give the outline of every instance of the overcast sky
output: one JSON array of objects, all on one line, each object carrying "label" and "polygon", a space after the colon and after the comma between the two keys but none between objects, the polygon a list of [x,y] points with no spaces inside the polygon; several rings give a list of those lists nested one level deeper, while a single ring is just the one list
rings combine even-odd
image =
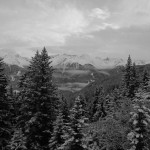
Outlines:
[{"label": "overcast sky", "polygon": [[23,55],[29,56],[31,54],[30,49],[36,49],[40,47],[46,46],[50,53],[90,54],[95,55],[113,57],[127,57],[130,53],[132,57],[140,59],[150,59],[150,0],[0,0],[0,48],[14,49]]}]

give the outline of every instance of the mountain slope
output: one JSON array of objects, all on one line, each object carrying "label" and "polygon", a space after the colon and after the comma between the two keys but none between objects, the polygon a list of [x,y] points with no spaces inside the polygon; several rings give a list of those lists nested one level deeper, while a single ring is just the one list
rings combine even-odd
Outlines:
[{"label": "mountain slope", "polygon": [[[96,57],[92,57],[88,55],[83,55],[77,56],[79,55],[74,55],[60,54],[62,55],[58,55],[52,56],[52,65],[56,68],[71,69],[69,68],[76,69],[80,69],[85,67],[86,66],[93,68],[102,69],[110,69],[114,68],[118,66],[122,66],[126,64],[126,60],[124,60],[120,58],[106,58]],[[141,60],[135,60],[135,63],[138,65],[144,65],[150,62],[148,62]]]},{"label": "mountain slope", "polygon": [[3,58],[5,63],[9,65],[16,65],[20,67],[23,67],[29,65],[29,59],[21,56],[12,50],[8,49],[0,49],[0,57],[2,57]]},{"label": "mountain slope", "polygon": [[[57,54],[59,55],[55,55],[51,56],[52,64],[53,67],[59,69],[63,69],[64,72],[67,69],[71,69],[76,70],[80,69],[84,70],[91,69],[110,69],[114,68],[118,66],[122,66],[126,64],[126,60],[119,58],[108,58],[94,57],[87,55],[75,55],[61,54]],[[17,65],[21,67],[23,67],[29,65],[29,59],[21,56],[12,50],[8,49],[0,49],[0,57],[4,58],[4,62],[7,64],[12,65]],[[144,65],[150,63],[142,60],[135,60],[135,63],[138,65]]]}]

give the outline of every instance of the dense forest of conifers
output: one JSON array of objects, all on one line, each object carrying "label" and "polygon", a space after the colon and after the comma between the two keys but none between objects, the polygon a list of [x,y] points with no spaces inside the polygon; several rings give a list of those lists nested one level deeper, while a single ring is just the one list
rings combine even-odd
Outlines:
[{"label": "dense forest of conifers", "polygon": [[14,93],[12,87],[10,86],[4,73],[4,64],[2,59],[0,59],[0,150],[146,150],[150,149],[150,93],[149,76],[146,70],[140,76],[136,70],[136,65],[134,64],[129,55],[120,86],[108,94],[100,85],[95,90],[92,101],[86,101],[85,95],[78,95],[75,100],[73,106],[70,108],[67,104],[67,100],[64,96],[59,94],[57,88],[52,80],[53,68],[51,65],[51,60],[45,48],[44,48],[41,53],[37,52],[31,61],[24,75],[22,75],[18,84],[19,89],[19,93]]}]

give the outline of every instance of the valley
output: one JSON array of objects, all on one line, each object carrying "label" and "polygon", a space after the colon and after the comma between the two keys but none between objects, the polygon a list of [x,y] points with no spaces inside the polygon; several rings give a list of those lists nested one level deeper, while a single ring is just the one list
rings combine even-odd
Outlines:
[{"label": "valley", "polygon": [[[53,78],[54,83],[55,83],[58,88],[58,90],[62,92],[63,93],[77,93],[85,91],[90,89],[94,90],[92,89],[99,85],[104,86],[105,90],[108,91],[112,90],[120,84],[122,75],[123,73],[123,67],[125,63],[125,60],[121,59],[107,58],[103,59],[99,57],[94,58],[87,55],[80,55],[82,56],[72,55],[63,54],[59,55],[51,56],[52,65],[54,69]],[[4,60],[5,64],[5,68],[8,79],[14,90],[19,90],[18,86],[18,82],[20,78],[20,76],[26,72],[26,69],[30,61],[30,59],[23,57],[16,53],[2,50],[0,53],[0,55]],[[149,62],[136,60],[137,64],[140,66],[146,65]]]}]

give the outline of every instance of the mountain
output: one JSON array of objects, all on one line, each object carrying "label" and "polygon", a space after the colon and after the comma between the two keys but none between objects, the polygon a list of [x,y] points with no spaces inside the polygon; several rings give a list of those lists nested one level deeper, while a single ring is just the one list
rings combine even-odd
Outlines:
[{"label": "mountain", "polygon": [[30,61],[28,58],[20,56],[20,55],[15,52],[13,51],[15,50],[5,49],[0,49],[0,57],[2,57],[3,58],[5,63],[9,65],[16,65],[20,67],[23,67],[29,65],[29,61]]},{"label": "mountain", "polygon": [[[65,70],[66,69],[87,69],[91,68],[102,69],[110,69],[114,68],[118,66],[124,66],[126,64],[126,60],[119,58],[108,58],[94,57],[87,55],[72,55],[64,54],[60,54],[58,55],[52,56],[52,65],[56,68],[61,68]],[[141,60],[135,60],[134,62],[138,65],[144,65],[148,63],[150,63],[149,62]]]},{"label": "mountain", "polygon": [[[106,88],[108,90],[112,89],[112,87],[116,87],[119,83],[121,79],[122,69],[117,69],[126,64],[126,60],[122,59],[112,58],[108,58],[94,57],[87,55],[78,55],[58,54],[60,55],[55,55],[51,56],[52,64],[55,69],[54,70],[53,76],[53,80],[56,84],[57,85],[59,90],[64,92],[65,91],[76,92],[86,88],[86,86],[88,90],[92,84],[94,87],[98,84],[103,84]],[[12,50],[5,49],[0,49],[0,57],[4,58],[4,62],[6,63],[6,73],[9,78],[10,82],[14,89],[18,89],[18,88],[17,84],[21,75],[26,71],[26,67],[24,67],[29,65],[29,59],[21,56]],[[140,60],[135,61],[137,65],[144,65],[148,63],[148,62]],[[91,89],[95,89],[92,86]]]},{"label": "mountain", "polygon": [[[63,54],[59,54],[57,55],[53,55],[51,56],[52,60],[52,66],[55,68],[59,69],[63,69],[63,71],[67,69],[88,69],[110,69],[114,68],[118,66],[122,66],[126,64],[126,60],[119,58],[103,58],[96,56],[97,57],[93,57],[89,55],[73,55]],[[12,50],[8,49],[0,49],[0,57],[4,58],[4,62],[7,64],[12,65],[16,65],[20,67],[23,67],[29,65],[29,59],[21,56]],[[138,65],[144,65],[149,63],[149,62],[141,60],[135,60],[135,63]]]}]

